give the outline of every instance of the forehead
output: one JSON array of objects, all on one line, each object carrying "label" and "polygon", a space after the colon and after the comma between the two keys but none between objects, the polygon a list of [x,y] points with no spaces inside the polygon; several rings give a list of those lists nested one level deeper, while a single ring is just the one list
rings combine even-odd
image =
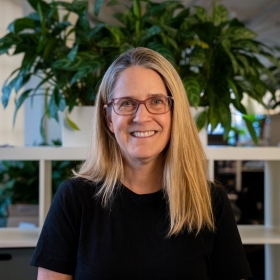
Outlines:
[{"label": "forehead", "polygon": [[116,81],[114,86],[113,93],[113,97],[115,98],[127,96],[137,98],[146,98],[154,94],[160,94],[167,95],[167,92],[165,84],[162,79],[160,75],[154,70],[142,67],[133,66],[128,68],[121,72]]}]

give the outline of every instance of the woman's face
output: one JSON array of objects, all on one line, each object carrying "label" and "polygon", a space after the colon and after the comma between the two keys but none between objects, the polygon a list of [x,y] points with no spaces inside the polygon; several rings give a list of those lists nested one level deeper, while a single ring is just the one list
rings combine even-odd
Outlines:
[{"label": "woman's face", "polygon": [[[124,116],[116,114],[112,108],[111,116],[107,116],[107,120],[109,128],[115,135],[116,140],[120,146],[124,159],[133,165],[146,162],[157,160],[169,142],[171,129],[171,114],[170,109],[167,113],[156,115],[148,112],[144,104],[140,104],[137,111],[133,114]],[[168,96],[166,87],[162,79],[155,71],[146,68],[133,66],[123,71],[117,79],[114,89],[114,98],[129,97],[139,100],[144,100],[152,96],[160,94],[163,95]]]}]

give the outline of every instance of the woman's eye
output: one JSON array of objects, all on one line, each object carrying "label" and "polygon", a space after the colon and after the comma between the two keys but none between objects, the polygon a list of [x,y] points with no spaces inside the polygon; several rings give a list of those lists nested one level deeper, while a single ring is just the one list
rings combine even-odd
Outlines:
[{"label": "woman's eye", "polygon": [[162,104],[164,104],[164,99],[162,98],[155,98],[151,100],[151,104],[157,105]]},{"label": "woman's eye", "polygon": [[131,100],[125,100],[121,102],[120,107],[125,107],[134,106],[135,104],[135,102]]}]

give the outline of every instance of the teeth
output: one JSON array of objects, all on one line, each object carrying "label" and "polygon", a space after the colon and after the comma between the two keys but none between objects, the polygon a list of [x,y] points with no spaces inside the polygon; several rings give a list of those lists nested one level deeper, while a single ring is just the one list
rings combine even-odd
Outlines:
[{"label": "teeth", "polygon": [[138,137],[147,137],[155,134],[155,131],[148,131],[146,132],[132,132],[132,135]]}]

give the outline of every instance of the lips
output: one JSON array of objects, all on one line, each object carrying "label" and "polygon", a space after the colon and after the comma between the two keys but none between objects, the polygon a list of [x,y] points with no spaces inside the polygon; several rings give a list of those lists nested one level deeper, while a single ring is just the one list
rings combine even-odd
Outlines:
[{"label": "lips", "polygon": [[138,131],[133,131],[131,134],[132,136],[141,138],[145,137],[149,137],[155,134],[157,132],[153,130],[149,131],[144,131],[146,132]]}]

